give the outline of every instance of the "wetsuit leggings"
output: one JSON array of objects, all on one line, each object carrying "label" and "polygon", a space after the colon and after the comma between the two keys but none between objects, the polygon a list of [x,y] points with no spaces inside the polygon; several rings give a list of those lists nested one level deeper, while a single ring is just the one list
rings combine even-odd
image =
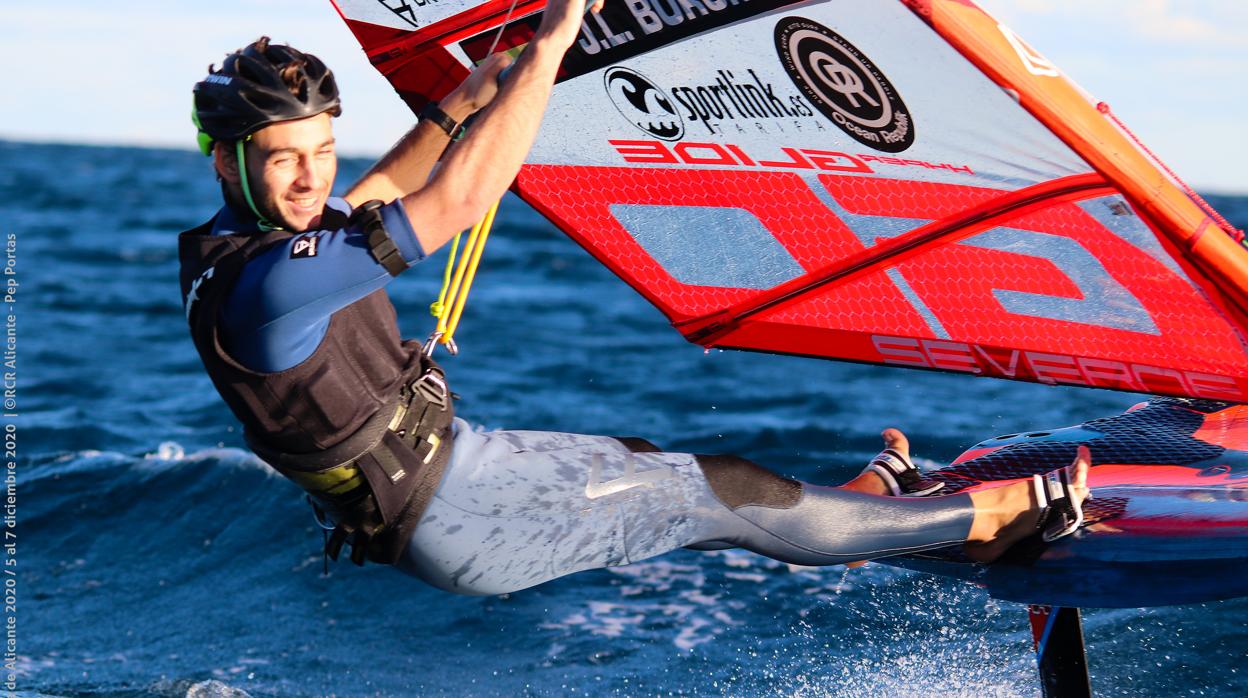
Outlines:
[{"label": "wetsuit leggings", "polygon": [[660,452],[643,440],[532,431],[475,431],[458,418],[451,460],[397,567],[441,589],[464,594],[499,594],[519,590],[581,570],[624,565],[682,547],[701,549],[744,548],[782,561],[805,565],[828,565],[924,550],[964,542],[974,517],[969,495],[908,499],[863,494],[787,480],[742,458]]}]

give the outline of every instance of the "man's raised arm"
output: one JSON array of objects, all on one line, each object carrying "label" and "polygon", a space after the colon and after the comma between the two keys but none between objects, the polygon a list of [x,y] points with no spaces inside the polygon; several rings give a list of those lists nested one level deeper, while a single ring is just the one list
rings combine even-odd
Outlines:
[{"label": "man's raised arm", "polygon": [[[388,202],[405,196],[425,186],[434,165],[447,146],[450,137],[439,125],[427,120],[422,120],[391,148],[351,189],[344,198],[354,207],[373,198]],[[481,63],[467,79],[441,101],[438,106],[451,118],[459,123],[490,103],[498,91],[498,75],[512,61],[506,54],[494,54]]]},{"label": "man's raised arm", "polygon": [[[536,136],[562,58],[577,37],[584,14],[585,0],[550,0],[536,34],[505,78],[497,96],[482,113],[465,138],[453,147],[430,183],[403,196],[402,202],[425,253],[431,253],[460,231],[474,224],[504,193],[515,177]],[[602,5],[599,0],[593,8],[596,12]]]}]

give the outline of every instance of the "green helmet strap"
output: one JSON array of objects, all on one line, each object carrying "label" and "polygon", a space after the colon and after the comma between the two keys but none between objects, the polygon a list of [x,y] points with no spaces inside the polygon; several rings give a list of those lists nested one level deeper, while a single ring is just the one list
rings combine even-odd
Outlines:
[{"label": "green helmet strap", "polygon": [[[251,140],[251,135],[236,141],[236,155],[242,190],[247,204],[257,219],[260,229],[264,231],[279,230],[282,228],[274,224],[265,216],[258,209],[251,194],[245,159],[245,142]],[[205,156],[210,156],[213,151],[214,139],[202,128],[197,109],[193,103],[192,114],[192,120],[197,129],[197,142],[200,150]]]},{"label": "green helmet strap", "polygon": [[252,136],[248,135],[246,138],[236,141],[236,154],[241,182],[241,186],[246,202],[257,219],[260,229],[264,231],[280,230],[281,228],[270,221],[260,212],[254,202],[250,189],[246,165],[244,157],[245,142],[250,140]]},{"label": "green helmet strap", "polygon": [[214,140],[203,128],[199,118],[198,110],[193,101],[192,116],[192,121],[197,130],[197,143],[200,150],[206,157],[212,155],[212,149]]}]

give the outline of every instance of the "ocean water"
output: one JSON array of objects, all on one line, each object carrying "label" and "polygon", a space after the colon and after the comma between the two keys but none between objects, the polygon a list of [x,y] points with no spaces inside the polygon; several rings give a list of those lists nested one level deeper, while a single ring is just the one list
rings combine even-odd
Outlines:
[{"label": "ocean water", "polygon": [[[965,584],[872,564],[858,570],[794,568],[742,551],[674,553],[626,568],[582,573],[506,597],[470,598],[445,594],[388,569],[338,564],[323,575],[319,534],[298,491],[243,450],[239,431],[205,375],[186,334],[177,284],[176,232],[207,219],[220,197],[207,160],[188,151],[0,143],[0,240],[15,234],[17,400],[17,515],[14,587],[17,688],[31,696],[436,696],[441,695],[1038,696],[1025,609]],[[466,417],[485,426],[643,435],[673,450],[744,453],[791,476],[829,484],[852,476],[878,447],[878,432],[890,424],[907,430],[922,462],[941,463],[990,435],[1071,424],[1120,411],[1140,398],[1127,394],[1056,388],[753,354],[703,351],[683,341],[654,309],[523,204],[506,200],[459,336],[462,355],[447,361]],[[1248,600],[1179,607],[1084,611],[1093,688],[1103,696],[1248,695]],[[442,262],[440,255],[390,286],[405,334],[424,336]],[[1240,227],[1248,226],[1248,197],[1213,200]],[[344,160],[339,182],[351,182],[367,163]]]}]

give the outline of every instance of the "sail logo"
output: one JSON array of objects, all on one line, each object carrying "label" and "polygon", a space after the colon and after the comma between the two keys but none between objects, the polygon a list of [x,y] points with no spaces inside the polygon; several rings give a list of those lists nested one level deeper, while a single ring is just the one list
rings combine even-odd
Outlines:
[{"label": "sail logo", "polygon": [[748,153],[743,147],[736,144],[684,141],[672,147],[657,141],[608,140],[625,162],[635,164],[702,165],[757,168],[764,170],[818,170],[840,172],[875,173],[869,162],[892,166],[913,167],[975,175],[970,165],[958,165],[861,153],[853,154],[842,152],[790,147],[778,147],[778,153],[783,159],[762,159],[762,156],[777,157],[775,150]]},{"label": "sail logo", "polygon": [[637,128],[659,139],[669,141],[679,140],[684,134],[684,126],[671,98],[656,84],[644,75],[624,67],[615,67],[605,72],[604,81],[607,95],[620,113]]},{"label": "sail logo", "polygon": [[1157,394],[1189,395],[1216,400],[1244,400],[1247,396],[1232,377],[1193,371],[1098,358],[998,347],[947,340],[881,335],[870,335],[881,364],[958,372],[1054,385],[1063,384]]},{"label": "sail logo", "polygon": [[424,7],[428,5],[437,3],[439,0],[378,0],[379,4],[392,12],[397,16],[414,27],[420,26],[413,6],[420,7]]},{"label": "sail logo", "polygon": [[[689,122],[700,123],[712,134],[722,134],[725,125],[733,125],[739,134],[748,131],[740,122],[749,122],[760,132],[767,133],[767,124],[773,125],[780,132],[785,131],[780,124],[788,122],[797,130],[801,130],[801,121],[816,115],[799,95],[778,93],[775,86],[762,78],[752,69],[747,69],[745,76],[726,69],[718,69],[714,82],[671,86],[670,93],[684,110],[684,118]],[[824,130],[821,120],[816,120],[816,130]]]},{"label": "sail logo", "polygon": [[1003,24],[998,24],[998,29],[1008,41],[1019,57],[1026,69],[1034,75],[1040,76],[1057,77],[1059,72],[1055,65],[1032,48],[1015,32]]},{"label": "sail logo", "polygon": [[781,62],[793,83],[820,112],[854,140],[876,150],[893,153],[904,151],[914,143],[915,132],[911,114],[891,82],[867,56],[844,38],[821,24],[801,17],[786,17],[776,24],[774,34],[776,49]]}]

